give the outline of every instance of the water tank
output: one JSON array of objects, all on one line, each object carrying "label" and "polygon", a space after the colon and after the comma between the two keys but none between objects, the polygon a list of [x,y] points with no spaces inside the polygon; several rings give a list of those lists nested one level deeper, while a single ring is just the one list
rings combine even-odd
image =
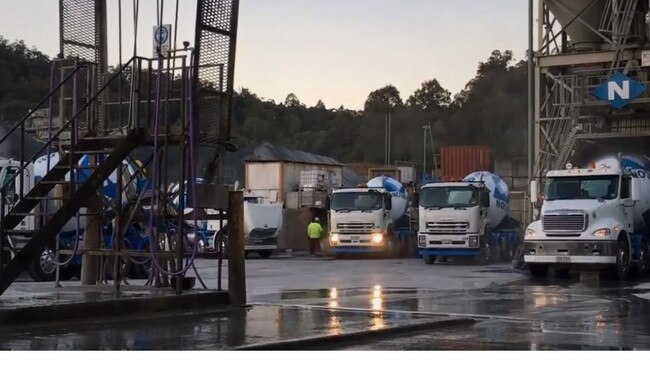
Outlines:
[{"label": "water tank", "polygon": [[405,214],[408,204],[408,193],[404,186],[396,179],[386,176],[381,176],[371,179],[367,184],[368,188],[384,188],[391,194],[392,198],[391,218],[394,222]]},{"label": "water tank", "polygon": [[[594,0],[555,0],[551,1],[544,1],[547,7],[563,28],[569,24],[565,29],[571,44],[576,50],[589,50],[600,49],[604,40],[587,27],[584,23],[588,24],[592,28],[596,30],[600,29],[600,22],[607,4],[607,0],[595,0],[595,3],[585,10]],[[577,14],[584,10],[579,19],[574,19]]]},{"label": "water tank", "polygon": [[488,209],[488,217],[493,226],[498,226],[509,213],[510,203],[510,195],[508,187],[501,177],[493,173],[485,171],[478,171],[468,175],[462,180],[465,182],[482,182],[490,190],[490,206]]}]

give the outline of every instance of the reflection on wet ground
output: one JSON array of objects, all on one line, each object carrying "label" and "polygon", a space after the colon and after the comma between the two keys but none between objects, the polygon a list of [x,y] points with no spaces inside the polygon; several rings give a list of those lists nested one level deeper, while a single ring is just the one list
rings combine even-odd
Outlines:
[{"label": "reflection on wet ground", "polygon": [[[514,282],[494,284],[483,288],[453,289],[436,289],[417,287],[387,287],[382,283],[360,287],[354,286],[313,289],[295,289],[250,296],[251,308],[213,313],[171,315],[148,319],[121,318],[82,324],[69,322],[44,327],[0,329],[0,349],[231,349],[239,346],[323,335],[332,335],[363,330],[378,330],[396,326],[415,324],[447,315],[469,316],[478,321],[473,325],[426,331],[373,342],[361,338],[349,349],[650,349],[650,286],[638,281],[619,282],[605,281],[586,275],[582,279],[561,280],[550,278],[544,281],[518,280]],[[476,269],[471,275],[480,276],[482,269]]]}]

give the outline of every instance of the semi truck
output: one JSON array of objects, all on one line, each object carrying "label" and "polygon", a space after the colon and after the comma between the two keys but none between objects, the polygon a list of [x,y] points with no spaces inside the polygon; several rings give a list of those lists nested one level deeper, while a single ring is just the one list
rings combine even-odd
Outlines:
[{"label": "semi truck", "polygon": [[[528,266],[532,276],[544,277],[552,267],[558,276],[567,276],[570,270],[608,270],[621,279],[627,278],[634,264],[641,273],[646,273],[650,267],[649,229],[650,225],[650,163],[647,157],[630,154],[620,153],[596,159],[585,167],[575,167],[569,163],[564,170],[549,171],[546,175],[546,187],[540,212],[542,218],[531,223],[526,229],[523,249],[524,261]],[[537,204],[539,197],[539,183],[534,180],[531,184],[531,200]]]},{"label": "semi truck", "polygon": [[512,258],[520,241],[516,222],[508,216],[510,201],[509,188],[500,177],[488,171],[480,171],[469,174],[460,182],[429,183],[423,186],[419,195],[419,219],[418,242],[419,252],[426,264],[434,264],[438,257],[470,257],[482,264],[493,261],[508,260]]},{"label": "semi truck", "polygon": [[406,188],[396,179],[386,176],[381,176],[370,179],[366,184],[356,188],[346,188],[334,190],[329,198],[329,211],[330,233],[329,240],[332,253],[337,257],[343,254],[363,253],[377,253],[388,255],[403,253],[407,250],[399,239],[409,231],[410,220],[406,214],[408,205],[408,194]]}]

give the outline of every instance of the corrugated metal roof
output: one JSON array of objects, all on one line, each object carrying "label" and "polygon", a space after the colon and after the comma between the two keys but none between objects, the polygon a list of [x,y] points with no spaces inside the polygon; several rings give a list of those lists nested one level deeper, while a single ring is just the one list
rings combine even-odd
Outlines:
[{"label": "corrugated metal roof", "polygon": [[364,178],[362,177],[352,170],[348,168],[344,168],[342,169],[343,181],[343,187],[355,187],[359,185],[360,184],[364,183]]},{"label": "corrugated metal roof", "polygon": [[340,166],[344,165],[332,158],[307,152],[274,145],[270,143],[263,143],[254,149],[253,154],[246,158],[245,161],[250,162],[265,162],[278,161],[310,164],[319,165]]}]

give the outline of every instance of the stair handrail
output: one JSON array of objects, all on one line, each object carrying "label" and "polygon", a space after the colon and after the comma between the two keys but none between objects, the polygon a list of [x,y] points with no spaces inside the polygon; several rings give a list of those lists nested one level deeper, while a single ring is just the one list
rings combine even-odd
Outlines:
[{"label": "stair handrail", "polygon": [[[9,183],[14,181],[18,175],[23,175],[23,173],[30,163],[39,157],[45,149],[49,147],[61,134],[65,130],[93,103],[94,103],[103,92],[137,57],[133,56],[128,62],[121,66],[115,74],[109,78],[109,80],[96,92],[92,98],[88,99],[86,103],[42,146],[31,158],[21,162],[21,165],[11,177],[10,179],[5,180],[0,188],[0,195],[5,196],[6,194],[7,187]],[[41,103],[48,100],[52,93],[49,93],[47,98],[46,96]]]}]

